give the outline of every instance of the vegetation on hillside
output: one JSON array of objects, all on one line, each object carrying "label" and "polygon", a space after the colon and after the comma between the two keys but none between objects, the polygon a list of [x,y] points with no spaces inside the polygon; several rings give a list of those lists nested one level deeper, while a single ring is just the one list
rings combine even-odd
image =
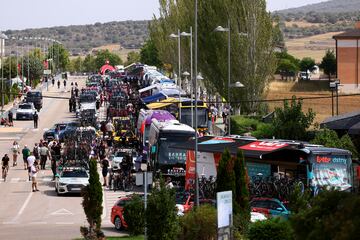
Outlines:
[{"label": "vegetation on hillside", "polygon": [[[139,49],[145,41],[148,35],[148,25],[149,21],[124,21],[120,22],[112,21],[114,22],[102,23],[98,23],[87,25],[64,26],[34,29],[16,30],[8,30],[3,32],[10,37],[14,37],[23,38],[31,36],[35,37],[52,38],[62,42],[69,51],[73,55],[88,53],[93,48],[105,45],[114,44],[118,44],[125,48],[132,49]],[[35,40],[19,41],[12,40],[7,43],[11,48],[11,50],[14,54],[16,50],[15,46],[26,46],[29,44],[35,46]]]}]

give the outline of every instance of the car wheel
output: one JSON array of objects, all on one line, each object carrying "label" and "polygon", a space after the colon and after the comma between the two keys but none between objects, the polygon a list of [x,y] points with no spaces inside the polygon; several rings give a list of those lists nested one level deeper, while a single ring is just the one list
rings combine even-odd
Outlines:
[{"label": "car wheel", "polygon": [[121,230],[122,228],[122,224],[121,220],[119,216],[116,216],[114,221],[115,229],[117,230]]}]

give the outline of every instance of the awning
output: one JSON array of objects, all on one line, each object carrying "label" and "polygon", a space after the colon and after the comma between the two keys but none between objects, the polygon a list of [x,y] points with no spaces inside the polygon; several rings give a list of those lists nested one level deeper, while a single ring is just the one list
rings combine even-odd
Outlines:
[{"label": "awning", "polygon": [[141,89],[139,90],[139,94],[141,94],[142,93],[153,89],[159,87],[159,85],[157,84],[155,84]]},{"label": "awning", "polygon": [[[270,159],[278,161],[285,161],[298,162],[301,157],[304,158],[307,156],[307,153],[297,148],[296,146],[285,143],[281,143],[277,142],[256,140],[250,139],[238,139],[222,137],[206,136],[198,139],[198,152],[223,153],[226,148],[232,155],[236,155],[239,149],[243,150],[245,158],[257,159],[262,160],[266,159]],[[195,141],[196,140],[192,139],[184,143],[178,144],[175,146],[171,146],[170,148],[182,149],[195,151]]]},{"label": "awning", "polygon": [[142,97],[142,101],[146,104],[147,104],[159,101],[160,100],[166,99],[167,97],[164,93],[160,92],[161,93],[158,93],[154,95],[143,98]]},{"label": "awning", "polygon": [[353,112],[341,115],[328,118],[321,123],[321,128],[328,128],[334,130],[342,130],[347,131],[357,124],[360,123],[360,111],[355,111],[357,112]]},{"label": "awning", "polygon": [[149,109],[160,109],[170,105],[174,103],[178,103],[179,102],[178,99],[174,98],[168,98],[159,102],[153,103],[148,104],[147,107]]}]

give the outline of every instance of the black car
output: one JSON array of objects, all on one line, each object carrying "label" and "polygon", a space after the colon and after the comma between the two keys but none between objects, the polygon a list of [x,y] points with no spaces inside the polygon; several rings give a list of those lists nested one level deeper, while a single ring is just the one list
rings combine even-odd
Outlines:
[{"label": "black car", "polygon": [[66,124],[66,128],[62,131],[59,134],[59,140],[60,142],[64,142],[66,138],[68,138],[75,137],[76,133],[76,129],[81,126],[79,122],[70,122]]},{"label": "black car", "polygon": [[39,112],[42,107],[43,103],[43,99],[42,92],[40,91],[28,91],[26,95],[26,102],[29,103],[33,103],[35,108],[38,110]]},{"label": "black car", "polygon": [[58,133],[60,136],[61,132],[62,132],[66,129],[67,123],[58,123],[56,124],[50,129],[44,132],[43,137],[44,140],[46,141],[50,141],[55,139],[56,138],[55,133],[56,135],[56,129],[59,128],[59,133]]}]

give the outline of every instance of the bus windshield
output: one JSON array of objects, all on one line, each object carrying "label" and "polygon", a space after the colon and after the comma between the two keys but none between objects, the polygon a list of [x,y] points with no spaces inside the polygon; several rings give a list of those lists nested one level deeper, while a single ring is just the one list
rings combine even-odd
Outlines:
[{"label": "bus windshield", "polygon": [[190,138],[194,136],[194,133],[170,133],[165,136],[161,136],[159,140],[158,159],[158,163],[161,165],[166,165],[185,164],[186,160],[186,150],[176,149],[171,147],[177,144],[182,143],[186,141]]},{"label": "bus windshield", "polygon": [[322,161],[317,161],[313,166],[313,173],[314,177],[313,182],[315,185],[322,186],[331,186],[343,191],[351,188],[351,171],[349,165],[349,161],[352,161],[348,157],[344,156],[331,156],[323,156],[319,158],[319,156],[316,157]]},{"label": "bus windshield", "polygon": [[[207,126],[208,116],[208,112],[206,108],[198,108],[198,115],[197,113],[198,128],[206,128]],[[191,121],[191,107],[189,108],[182,108],[181,111],[181,123],[183,123],[187,125],[192,126]],[[194,120],[195,118],[195,108],[193,108]]]}]

